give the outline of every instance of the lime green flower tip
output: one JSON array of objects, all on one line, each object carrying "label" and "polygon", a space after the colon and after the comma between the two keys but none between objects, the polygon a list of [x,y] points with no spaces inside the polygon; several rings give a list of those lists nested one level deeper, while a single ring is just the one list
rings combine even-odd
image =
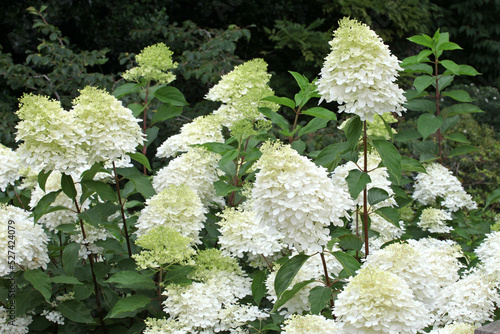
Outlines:
[{"label": "lime green flower tip", "polygon": [[177,67],[177,63],[173,62],[172,58],[173,52],[163,43],[157,43],[159,44],[152,45],[145,48],[136,56],[136,61],[140,65],[125,72],[123,76],[126,80],[139,82],[141,78],[145,79],[147,81],[156,81],[161,84],[167,84],[176,79],[175,75],[166,71]]},{"label": "lime green flower tip", "polygon": [[207,249],[199,252],[194,259],[195,263],[194,269],[190,276],[192,278],[196,280],[205,281],[217,275],[218,272],[225,271],[230,273],[234,273],[238,275],[242,275],[242,271],[238,264],[236,259],[228,256],[224,256],[220,250],[216,249]]},{"label": "lime green flower tip", "polygon": [[172,264],[176,263],[185,265],[192,264],[191,258],[196,254],[195,250],[191,247],[191,239],[183,236],[171,227],[162,225],[152,229],[147,233],[139,237],[136,242],[137,245],[145,249],[138,254],[132,256],[141,269],[162,267],[167,264]]}]

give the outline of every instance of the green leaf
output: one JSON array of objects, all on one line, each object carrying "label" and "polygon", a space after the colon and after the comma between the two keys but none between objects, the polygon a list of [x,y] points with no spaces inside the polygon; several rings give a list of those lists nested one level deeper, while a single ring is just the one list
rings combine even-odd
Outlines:
[{"label": "green leaf", "polygon": [[300,137],[305,134],[312,133],[318,130],[326,127],[329,120],[327,119],[317,118],[313,118],[307,125],[300,129],[298,133],[298,137]]},{"label": "green leaf", "polygon": [[166,86],[160,88],[155,91],[154,92],[154,96],[160,100],[160,101],[165,103],[169,103],[174,106],[180,107],[188,105],[187,100],[186,102],[184,95],[177,88],[170,86]]},{"label": "green leaf", "polygon": [[58,195],[62,192],[61,188],[60,190],[51,192],[43,196],[39,201],[36,206],[33,210],[34,221],[35,223],[40,219],[50,206],[55,200]]},{"label": "green leaf", "polygon": [[346,142],[339,142],[341,143],[336,143],[329,145],[322,150],[318,155],[315,161],[315,163],[329,169],[329,170],[333,170],[340,162],[342,154],[346,153],[349,149],[349,144]]},{"label": "green leaf", "polygon": [[179,284],[184,281],[187,280],[187,275],[194,270],[194,268],[189,266],[173,265],[175,266],[170,266],[165,276],[164,281],[165,282],[176,284]]},{"label": "green leaf", "polygon": [[52,171],[45,172],[44,170],[43,170],[39,172],[38,177],[38,183],[41,189],[45,192],[45,188],[46,182],[48,178],[52,172]]},{"label": "green leaf", "polygon": [[151,180],[146,176],[142,174],[134,167],[128,168],[117,168],[117,173],[130,180],[134,185],[137,191],[143,195],[145,199],[149,198],[156,194],[156,193],[151,183]]},{"label": "green leaf", "polygon": [[306,89],[309,85],[309,82],[307,78],[301,74],[292,71],[288,71],[294,78],[296,81],[301,90],[302,90]]},{"label": "green leaf", "polygon": [[61,177],[61,187],[63,191],[70,199],[74,200],[76,197],[77,193],[74,182],[71,176],[72,175],[62,174]]},{"label": "green leaf", "polygon": [[411,73],[425,73],[431,75],[433,75],[433,69],[430,65],[422,63],[418,63],[420,64],[405,65],[404,67],[401,63],[402,68],[403,66],[404,68],[404,72]]},{"label": "green leaf", "polygon": [[435,78],[431,76],[425,75],[423,75],[416,78],[415,79],[413,85],[419,93],[423,91],[428,87],[435,82]]},{"label": "green leaf", "polygon": [[408,130],[402,131],[396,134],[394,140],[395,141],[405,142],[410,141],[414,141],[422,137],[420,133],[415,129],[410,129]]},{"label": "green leaf", "polygon": [[261,99],[261,100],[265,101],[269,101],[277,104],[287,106],[291,108],[291,109],[295,109],[296,105],[294,101],[290,99],[285,97],[272,96],[268,96]]},{"label": "green leaf", "polygon": [[75,322],[79,323],[94,324],[95,322],[92,316],[90,311],[85,304],[76,300],[67,300],[55,307],[65,317]]},{"label": "green leaf", "polygon": [[427,35],[423,34],[421,35],[416,35],[408,38],[411,42],[431,48],[433,47],[433,42],[431,37]]},{"label": "green leaf", "polygon": [[50,302],[51,297],[52,293],[52,289],[50,277],[39,269],[34,270],[28,270],[24,271],[24,278],[32,284],[32,286],[42,294],[46,302]]},{"label": "green leaf", "polygon": [[210,151],[214,153],[225,154],[225,153],[234,149],[234,147],[230,145],[222,143],[213,142],[210,142],[199,145],[206,148]]},{"label": "green leaf", "polygon": [[459,75],[460,66],[454,62],[450,60],[442,60],[440,63],[441,65],[447,69],[447,70],[456,75]]},{"label": "green leaf", "polygon": [[418,132],[421,134],[424,140],[429,136],[437,131],[441,126],[443,122],[443,120],[442,116],[436,116],[432,114],[428,113],[424,113],[426,114],[423,114],[418,118],[417,125]]},{"label": "green leaf", "polygon": [[403,170],[408,171],[414,172],[425,173],[426,171],[423,165],[418,161],[414,159],[410,158],[406,156],[401,156],[401,165]]},{"label": "green leaf", "polygon": [[319,314],[325,307],[332,298],[332,291],[329,287],[323,286],[316,286],[310,290],[309,297],[308,297],[311,307],[310,312],[313,314]]},{"label": "green leaf", "polygon": [[349,175],[345,178],[349,189],[350,196],[355,200],[361,192],[365,189],[366,185],[370,183],[371,179],[369,175],[357,169],[354,169],[349,172]]},{"label": "green leaf", "polygon": [[459,114],[478,113],[485,112],[478,107],[474,105],[466,103],[459,103],[461,104],[456,104],[446,109],[446,112],[447,116],[457,115]]},{"label": "green leaf", "polygon": [[151,302],[151,298],[143,295],[136,295],[138,294],[119,299],[105,318],[105,319],[110,318],[120,318],[124,315],[128,316],[128,312],[138,311],[144,308]]},{"label": "green leaf", "polygon": [[118,99],[129,94],[136,92],[140,92],[141,84],[135,83],[126,83],[116,88],[116,90],[112,92],[112,96],[113,95]]},{"label": "green leaf", "polygon": [[[439,78],[438,81],[438,87],[440,92],[447,87],[453,82],[454,78],[454,76],[452,75],[444,75]],[[433,82],[433,86],[435,87],[435,82]]]},{"label": "green leaf", "polygon": [[500,201],[500,188],[495,190],[488,196],[488,197],[485,204],[485,208],[489,206],[491,204],[495,202],[496,202]]},{"label": "green leaf", "polygon": [[88,181],[82,181],[81,184],[96,192],[97,194],[101,199],[106,201],[117,202],[117,196],[109,184],[103,182],[91,180],[86,180]]},{"label": "green leaf", "polygon": [[373,206],[374,205],[379,203],[389,198],[390,197],[387,191],[384,190],[379,188],[372,188],[368,190],[368,203]]},{"label": "green leaf", "polygon": [[363,245],[363,241],[358,237],[352,234],[348,234],[339,237],[339,244],[342,249],[347,250],[351,249],[354,250],[359,251]]},{"label": "green leaf", "polygon": [[304,141],[300,140],[296,140],[292,142],[291,147],[297,151],[298,153],[302,155],[306,147],[306,145]]},{"label": "green leaf", "polygon": [[358,144],[359,140],[360,137],[363,130],[363,124],[358,115],[355,116],[348,120],[344,127],[344,132],[345,134],[351,150],[355,150]]},{"label": "green leaf", "polygon": [[95,175],[99,172],[102,167],[102,162],[97,162],[99,163],[96,163],[89,169],[85,171],[81,174],[81,181],[92,180],[94,179]]},{"label": "green leaf", "polygon": [[278,125],[281,129],[288,131],[290,127],[290,126],[287,120],[281,115],[273,111],[270,108],[264,107],[260,108],[258,108],[258,111],[264,115],[272,121],[273,123]]},{"label": "green leaf", "polygon": [[149,162],[147,158],[144,154],[138,152],[130,153],[130,152],[126,154],[131,157],[131,159],[135,160],[136,161],[142,165],[146,167],[147,170],[151,171],[151,167]]},{"label": "green leaf", "polygon": [[236,191],[240,190],[240,188],[231,184],[229,184],[225,181],[221,180],[214,182],[214,187],[216,191],[216,195],[219,196],[225,196],[234,191]]},{"label": "green leaf", "polygon": [[165,103],[160,106],[154,114],[151,121],[151,124],[154,124],[158,122],[163,121],[179,116],[182,112],[182,108],[180,107],[175,106],[169,103]]},{"label": "green leaf", "polygon": [[451,42],[445,42],[441,44],[440,43],[439,48],[441,50],[453,50],[462,49],[458,44]]},{"label": "green leaf", "polygon": [[460,119],[461,118],[457,115],[452,116],[446,117],[445,117],[441,126],[441,129],[444,134],[448,129],[449,129],[453,128],[458,122]]},{"label": "green leaf", "polygon": [[[432,53],[432,51],[427,49],[423,50],[417,55],[417,63],[419,63],[424,60],[428,60],[428,55],[429,57]],[[431,73],[432,75],[432,72]]]},{"label": "green leaf", "polygon": [[399,152],[391,142],[383,140],[373,140],[372,144],[375,148],[379,154],[382,160],[383,165],[387,168],[390,175],[394,177],[398,184],[401,179],[402,170],[401,163],[401,156]]},{"label": "green leaf", "polygon": [[79,281],[76,277],[64,275],[58,275],[60,276],[55,276],[50,278],[50,281],[54,283],[65,284],[73,284],[71,285],[79,284],[83,284],[83,283]]},{"label": "green leaf", "polygon": [[449,152],[448,157],[452,157],[454,156],[467,154],[478,151],[478,148],[475,147],[471,145],[460,145]]},{"label": "green leaf", "polygon": [[335,252],[332,252],[332,255],[334,255],[336,259],[340,262],[343,268],[349,276],[354,276],[355,272],[359,269],[361,265],[360,264],[353,256],[343,252],[339,251]]},{"label": "green leaf", "polygon": [[142,114],[145,108],[145,106],[135,103],[131,103],[133,104],[130,104],[126,107],[129,108],[134,116],[135,117],[137,117]]},{"label": "green leaf", "polygon": [[405,107],[410,110],[426,112],[433,113],[436,111],[436,103],[430,100],[420,99],[412,99],[405,104]]},{"label": "green leaf", "polygon": [[276,293],[279,299],[281,295],[287,289],[298,272],[302,266],[307,260],[310,256],[301,253],[287,260],[279,269],[276,275],[274,285]]},{"label": "green leaf", "polygon": [[463,75],[474,76],[482,74],[480,73],[471,66],[467,65],[459,65],[458,75]]},{"label": "green leaf", "polygon": [[454,133],[445,136],[446,139],[452,140],[456,142],[468,144],[470,144],[470,141],[462,134],[458,133]]},{"label": "green leaf", "polygon": [[399,212],[397,209],[390,207],[384,207],[377,209],[375,212],[383,218],[385,219],[394,225],[399,228],[400,227],[399,222],[400,217],[399,216]]},{"label": "green leaf", "polygon": [[337,117],[335,113],[325,108],[319,107],[314,107],[309,109],[301,111],[302,114],[308,115],[320,118],[331,120],[337,120]]},{"label": "green leaf", "polygon": [[37,293],[34,289],[28,288],[30,289],[25,289],[20,292],[16,290],[15,297],[15,315],[20,317],[21,316],[26,316],[27,312],[33,310],[37,306],[44,302],[44,299],[41,294]]},{"label": "green leaf", "polygon": [[265,295],[267,291],[266,287],[265,282],[267,278],[267,274],[266,271],[262,270],[257,273],[253,278],[251,287],[252,293],[253,298],[257,306],[259,306],[262,299]]},{"label": "green leaf", "polygon": [[313,279],[310,279],[312,280],[303,281],[295,284],[292,288],[292,289],[284,291],[282,294],[280,294],[278,299],[274,305],[272,310],[271,311],[271,312],[275,312],[277,310],[296,295],[300,290],[309,284],[314,282],[317,280]]},{"label": "green leaf", "polygon": [[238,149],[234,149],[224,153],[224,154],[218,163],[220,165],[218,166],[223,166],[229,162],[231,162],[238,158],[239,153]]},{"label": "green leaf", "polygon": [[463,90],[450,90],[441,94],[444,96],[447,96],[452,98],[457,101],[462,102],[471,102],[474,100],[470,97],[469,93]]},{"label": "green leaf", "polygon": [[116,283],[118,288],[126,288],[134,290],[155,290],[156,287],[153,281],[152,277],[153,273],[143,274],[136,271],[123,270],[114,274],[104,282],[109,283]]},{"label": "green leaf", "polygon": [[78,254],[80,248],[80,244],[76,243],[71,243],[67,245],[64,248],[62,256],[62,260],[63,268],[67,275],[72,276],[74,273],[74,271],[76,264],[79,260]]}]

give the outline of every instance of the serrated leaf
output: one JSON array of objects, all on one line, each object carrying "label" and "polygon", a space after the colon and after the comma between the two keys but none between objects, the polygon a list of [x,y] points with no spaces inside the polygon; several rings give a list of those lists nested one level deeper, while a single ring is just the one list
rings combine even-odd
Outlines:
[{"label": "serrated leaf", "polygon": [[446,112],[447,116],[457,115],[459,114],[478,113],[485,112],[478,107],[474,105],[466,103],[459,103],[461,104],[456,104],[446,109]]},{"label": "serrated leaf", "polygon": [[419,93],[423,91],[428,87],[435,82],[435,78],[431,76],[425,75],[423,75],[416,78],[415,79],[413,85]]},{"label": "serrated leaf", "polygon": [[374,205],[379,203],[389,198],[390,197],[387,191],[384,190],[379,188],[372,188],[368,190],[368,203],[373,206]]},{"label": "serrated leaf", "polygon": [[327,119],[317,118],[313,118],[309,123],[298,131],[298,137],[300,137],[303,135],[310,133],[316,132],[317,130],[325,128],[327,124],[330,121]]},{"label": "serrated leaf", "polygon": [[151,167],[149,162],[147,158],[144,154],[138,152],[130,153],[130,152],[126,154],[131,157],[132,160],[136,161],[142,165],[146,167],[147,170],[151,171]]},{"label": "serrated leaf", "polygon": [[265,270],[258,272],[253,278],[251,287],[252,293],[253,298],[257,306],[259,306],[262,299],[265,295],[267,291],[266,287],[265,282],[267,278],[267,274]]},{"label": "serrated leaf", "polygon": [[143,295],[136,295],[138,294],[119,299],[113,307],[105,318],[105,319],[110,318],[122,318],[120,316],[130,312],[137,311],[145,307],[151,302],[151,298]]},{"label": "serrated leaf", "polygon": [[180,107],[188,105],[187,100],[186,102],[184,95],[177,88],[170,86],[164,86],[154,91],[154,96],[160,101],[165,103],[169,103],[174,106]]},{"label": "serrated leaf", "polygon": [[79,323],[94,324],[95,322],[91,315],[91,313],[87,306],[81,302],[74,300],[67,300],[55,307],[65,317],[75,322]]},{"label": "serrated leaf", "polygon": [[38,269],[35,270],[26,270],[23,274],[25,279],[31,283],[33,287],[41,293],[44,297],[45,301],[50,302],[51,297],[52,293],[52,288],[50,278],[47,274]]},{"label": "serrated leaf", "polygon": [[320,118],[331,120],[337,120],[337,117],[335,113],[325,108],[319,107],[314,107],[309,109],[301,111],[302,114],[308,115]]},{"label": "serrated leaf", "polygon": [[316,280],[314,279],[310,279],[312,280],[303,281],[295,284],[292,288],[292,289],[284,291],[282,294],[280,294],[278,299],[274,305],[272,310],[271,311],[271,312],[275,312],[277,310],[285,304],[291,299],[303,288],[309,284],[315,282]]},{"label": "serrated leaf", "polygon": [[344,127],[344,132],[345,134],[351,150],[355,150],[358,144],[359,140],[360,137],[363,130],[363,124],[359,117],[357,115],[348,120]]},{"label": "serrated leaf", "polygon": [[467,154],[472,153],[478,151],[478,148],[471,145],[460,145],[449,152],[448,157],[452,157],[454,156]]},{"label": "serrated leaf", "polygon": [[276,275],[274,285],[276,294],[279,298],[283,292],[287,289],[302,266],[309,258],[310,256],[301,253],[287,260],[279,269]]},{"label": "serrated leaf", "polygon": [[373,140],[372,144],[375,148],[379,154],[382,160],[382,164],[386,167],[390,175],[399,183],[401,179],[402,170],[401,163],[401,156],[399,152],[396,148],[391,142],[383,140]]},{"label": "serrated leaf", "polygon": [[367,184],[371,182],[371,179],[369,175],[357,169],[351,170],[346,178],[346,180],[350,194],[353,199],[356,199],[360,193],[364,190]]},{"label": "serrated leaf", "polygon": [[309,297],[308,297],[311,307],[310,312],[313,314],[319,314],[325,307],[332,298],[332,291],[329,287],[323,286],[316,286],[310,290]]},{"label": "serrated leaf", "polygon": [[354,257],[348,254],[343,252],[338,251],[336,252],[332,252],[332,255],[334,255],[336,259],[340,262],[343,268],[349,276],[354,276],[355,272],[359,269],[361,265],[360,264]]},{"label": "serrated leaf", "polygon": [[154,114],[151,121],[151,124],[154,124],[158,122],[167,120],[178,116],[182,114],[182,108],[180,107],[175,106],[169,103],[163,103],[157,110]]},{"label": "serrated leaf", "polygon": [[471,102],[474,100],[470,97],[469,93],[463,90],[448,90],[450,91],[444,92],[442,94],[443,96],[447,96],[452,98],[457,101],[462,102]]},{"label": "serrated leaf", "polygon": [[272,96],[268,96],[263,98],[260,100],[272,102],[277,104],[287,106],[292,109],[295,109],[296,105],[294,101],[290,99],[285,97]]},{"label": "serrated leaf", "polygon": [[426,114],[423,114],[418,118],[417,125],[418,132],[421,134],[424,140],[432,134],[436,132],[441,126],[443,122],[443,120],[442,116],[436,116],[432,114],[428,113],[424,113]]},{"label": "serrated leaf", "polygon": [[375,212],[383,218],[391,223],[397,227],[400,228],[399,221],[400,217],[399,216],[399,212],[397,209],[390,207],[384,207],[377,209]]},{"label": "serrated leaf", "polygon": [[282,129],[286,131],[288,131],[290,127],[290,126],[287,120],[281,115],[273,111],[270,108],[264,107],[260,108],[257,110],[268,118],[275,124],[276,124]]}]

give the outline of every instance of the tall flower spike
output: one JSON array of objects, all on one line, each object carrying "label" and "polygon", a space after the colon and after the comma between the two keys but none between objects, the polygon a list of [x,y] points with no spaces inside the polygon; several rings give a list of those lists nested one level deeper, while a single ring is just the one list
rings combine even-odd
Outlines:
[{"label": "tall flower spike", "polygon": [[366,25],[347,17],[339,21],[339,27],[334,33],[334,38],[330,42],[331,52],[326,58],[317,83],[319,92],[322,97],[320,101],[324,100],[328,102],[336,101],[340,104],[339,111],[359,115],[362,121],[366,120],[373,121],[375,113],[380,115],[390,112],[395,112],[399,114],[406,109],[401,105],[406,101],[402,90],[395,83],[396,77],[401,69],[398,59],[390,53],[388,46],[384,44],[381,38]]},{"label": "tall flower spike", "polygon": [[131,68],[122,75],[125,80],[138,82],[142,79],[148,81],[152,80],[162,84],[168,84],[175,80],[176,76],[167,70],[169,70],[177,67],[177,63],[173,62],[172,58],[173,52],[163,43],[159,43],[145,48],[136,56],[136,60],[139,66]]}]

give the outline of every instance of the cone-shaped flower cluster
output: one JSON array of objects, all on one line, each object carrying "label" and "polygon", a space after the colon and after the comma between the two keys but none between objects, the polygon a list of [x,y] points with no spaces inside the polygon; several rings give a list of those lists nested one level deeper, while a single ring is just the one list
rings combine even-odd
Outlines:
[{"label": "cone-shaped flower cluster", "polygon": [[339,111],[359,115],[361,120],[373,121],[374,115],[395,112],[399,114],[406,109],[401,106],[405,101],[402,90],[395,83],[396,77],[401,68],[396,57],[392,55],[379,36],[366,25],[348,18],[344,18],[339,23],[339,27],[334,33],[334,39],[330,42],[331,52],[326,58],[317,84],[319,93],[326,102],[336,101],[340,104]]},{"label": "cone-shaped flower cluster", "polygon": [[325,334],[333,334],[337,333],[336,328],[336,324],[334,320],[328,319],[321,315],[313,315],[310,314],[306,315],[294,315],[290,318],[285,321],[282,334],[302,334],[306,333]]},{"label": "cone-shaped flower cluster", "polygon": [[22,168],[19,157],[16,152],[11,149],[0,144],[0,160],[3,162],[0,166],[0,190],[5,191],[8,185],[14,185],[14,182],[21,177],[20,171]]}]

